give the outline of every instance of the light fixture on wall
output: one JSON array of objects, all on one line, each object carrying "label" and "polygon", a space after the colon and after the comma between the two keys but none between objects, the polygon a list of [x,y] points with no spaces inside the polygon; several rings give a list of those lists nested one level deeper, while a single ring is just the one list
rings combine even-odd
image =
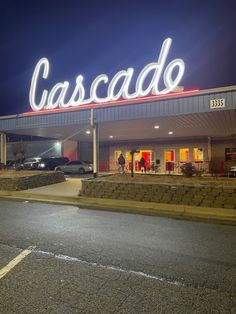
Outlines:
[{"label": "light fixture on wall", "polygon": [[155,125],[154,127],[155,129],[159,129],[159,125]]},{"label": "light fixture on wall", "polygon": [[171,135],[173,134],[173,131],[169,131],[168,134]]},{"label": "light fixture on wall", "polygon": [[86,130],[86,134],[89,134],[87,135],[91,134],[91,131],[90,130]]},{"label": "light fixture on wall", "polygon": [[113,135],[110,135],[109,138],[112,139],[113,137]]}]

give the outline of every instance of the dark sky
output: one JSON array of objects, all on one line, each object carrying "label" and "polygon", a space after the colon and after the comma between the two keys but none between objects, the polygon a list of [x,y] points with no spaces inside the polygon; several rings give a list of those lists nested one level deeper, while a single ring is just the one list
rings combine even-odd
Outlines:
[{"label": "dark sky", "polygon": [[78,73],[83,75],[87,91],[94,77],[102,73],[108,74],[110,78],[119,70],[133,67],[137,74],[146,64],[157,60],[162,42],[166,37],[171,37],[173,41],[168,60],[176,58],[182,58],[186,66],[185,74],[181,84],[187,89],[198,87],[199,89],[236,85],[236,1],[219,0],[209,1],[192,1],[124,0],[108,1],[96,0],[70,1],[50,0],[46,1],[2,0],[0,7],[1,42],[0,51],[1,68],[0,85],[0,115],[20,113],[31,110],[28,98],[32,74],[37,61],[44,56],[50,60],[50,72],[47,84],[51,88],[56,82],[68,80],[72,85]]}]

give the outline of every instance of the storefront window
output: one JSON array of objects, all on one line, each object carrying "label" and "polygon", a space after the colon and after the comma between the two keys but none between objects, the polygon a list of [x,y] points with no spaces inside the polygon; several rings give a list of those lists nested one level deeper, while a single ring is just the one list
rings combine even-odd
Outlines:
[{"label": "storefront window", "polygon": [[175,155],[175,151],[173,150],[166,150],[165,153],[165,157],[166,171],[174,171],[174,165]]},{"label": "storefront window", "polygon": [[189,161],[189,149],[187,148],[180,148],[179,153],[179,158],[180,162],[185,162]]},{"label": "storefront window", "polygon": [[131,156],[130,151],[127,151],[125,155],[125,158],[128,163],[132,162],[131,161]]},{"label": "storefront window", "polygon": [[169,151],[165,151],[165,161],[167,162],[169,162],[172,161],[170,162],[174,161],[174,151],[172,150],[167,150]]},{"label": "storefront window", "polygon": [[204,149],[202,148],[194,148],[194,161],[203,161],[204,159]]}]

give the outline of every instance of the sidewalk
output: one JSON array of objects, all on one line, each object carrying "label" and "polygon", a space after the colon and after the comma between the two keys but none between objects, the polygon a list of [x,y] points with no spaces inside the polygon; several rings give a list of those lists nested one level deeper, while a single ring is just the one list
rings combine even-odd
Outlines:
[{"label": "sidewalk", "polygon": [[236,210],[217,208],[212,208],[195,206],[179,205],[145,202],[122,200],[108,199],[100,198],[82,197],[78,196],[81,186],[81,179],[75,178],[69,178],[64,182],[55,184],[23,191],[0,191],[0,197],[5,198],[48,202],[53,203],[73,205],[90,209],[97,209],[121,212],[135,213],[142,214],[187,219],[221,223],[233,225],[236,225]]}]

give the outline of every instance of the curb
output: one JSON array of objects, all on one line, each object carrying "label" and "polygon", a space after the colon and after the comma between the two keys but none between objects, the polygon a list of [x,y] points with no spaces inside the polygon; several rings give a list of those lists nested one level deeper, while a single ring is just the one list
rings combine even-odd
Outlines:
[{"label": "curb", "polygon": [[13,191],[0,191],[0,198],[20,200],[26,200],[58,204],[70,205],[83,207],[87,209],[92,209],[105,210],[115,212],[124,212],[132,214],[141,214],[155,216],[163,216],[167,217],[191,220],[203,221],[219,223],[232,225],[236,225],[236,210],[230,209],[215,208],[172,204],[158,203],[144,202],[109,199],[101,198],[81,197],[79,196],[71,197],[52,195],[44,195]]}]

